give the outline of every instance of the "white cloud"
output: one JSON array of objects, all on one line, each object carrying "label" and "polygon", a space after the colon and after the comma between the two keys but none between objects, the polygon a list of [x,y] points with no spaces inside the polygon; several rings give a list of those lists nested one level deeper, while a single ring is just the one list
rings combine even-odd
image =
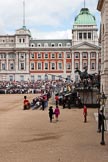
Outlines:
[{"label": "white cloud", "polygon": [[72,37],[71,31],[69,28],[68,30],[62,31],[56,31],[52,32],[54,31],[50,32],[36,32],[36,29],[34,32],[32,29],[32,34],[33,38],[40,39],[53,39],[51,38],[56,39],[71,39]]},{"label": "white cloud", "polygon": [[[45,38],[50,37],[54,38],[58,36],[62,38],[66,37],[71,37],[71,30],[74,19],[77,13],[78,14],[80,10],[84,5],[84,0],[40,0],[25,0],[25,17],[26,27],[30,29],[33,36],[42,38],[42,34]],[[23,26],[23,0],[8,0],[6,1],[1,1],[0,4],[0,33],[4,33],[5,32],[6,34],[15,33],[15,30]],[[87,7],[92,11],[94,15],[97,14],[96,7],[97,9],[97,4],[98,0],[86,0],[86,7]]]}]

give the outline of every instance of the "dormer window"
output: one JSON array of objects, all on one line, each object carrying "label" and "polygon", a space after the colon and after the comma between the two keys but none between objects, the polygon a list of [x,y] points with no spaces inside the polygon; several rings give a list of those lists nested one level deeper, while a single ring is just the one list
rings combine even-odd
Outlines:
[{"label": "dormer window", "polygon": [[37,46],[40,47],[41,47],[41,43],[38,43]]},{"label": "dormer window", "polygon": [[67,43],[66,46],[69,47],[72,45],[69,43]]},{"label": "dormer window", "polygon": [[31,46],[32,47],[34,47],[36,45],[32,43]]},{"label": "dormer window", "polygon": [[48,43],[44,43],[44,47],[48,47]]},{"label": "dormer window", "polygon": [[53,47],[56,45],[53,43],[50,45]]},{"label": "dormer window", "polygon": [[62,43],[58,43],[58,46],[61,47],[62,47]]}]

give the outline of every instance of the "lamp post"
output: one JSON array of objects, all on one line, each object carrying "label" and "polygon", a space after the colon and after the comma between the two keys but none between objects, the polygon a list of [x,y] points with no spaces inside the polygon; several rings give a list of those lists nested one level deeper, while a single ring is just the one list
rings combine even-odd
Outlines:
[{"label": "lamp post", "polygon": [[104,130],[105,132],[104,127],[104,118],[105,120],[104,113],[105,103],[107,98],[104,93],[103,91],[100,99],[100,100],[102,108],[102,128],[101,132],[102,132],[101,140],[100,144],[103,145],[105,145],[104,136]]}]

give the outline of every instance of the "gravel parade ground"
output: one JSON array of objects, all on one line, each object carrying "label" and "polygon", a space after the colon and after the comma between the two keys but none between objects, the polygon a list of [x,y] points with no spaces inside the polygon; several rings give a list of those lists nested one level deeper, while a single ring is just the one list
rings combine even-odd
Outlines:
[{"label": "gravel parade ground", "polygon": [[[63,109],[60,106],[60,114],[58,123],[54,117],[52,124],[50,123],[48,113],[48,107],[43,111],[39,109],[35,110],[29,109],[31,110],[23,110],[23,100],[24,94],[0,94],[0,162],[108,162],[108,132],[105,131],[105,146],[100,145],[101,139],[101,133],[97,133],[97,123],[95,119],[94,113],[97,112],[97,109],[88,108],[87,124],[83,122],[83,109],[74,108],[70,109]],[[28,99],[31,101],[37,94],[26,94]],[[53,105],[53,109],[56,106],[52,104],[51,98],[48,106]]]}]

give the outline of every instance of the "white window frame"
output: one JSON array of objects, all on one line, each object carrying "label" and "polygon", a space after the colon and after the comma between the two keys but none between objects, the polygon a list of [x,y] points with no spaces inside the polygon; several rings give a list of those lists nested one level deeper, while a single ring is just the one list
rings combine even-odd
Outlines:
[{"label": "white window frame", "polygon": [[[30,70],[35,70],[35,64],[36,63],[32,62],[30,64]],[[33,68],[32,66],[33,64]]]},{"label": "white window frame", "polygon": [[39,74],[37,79],[39,80],[42,80],[42,76],[40,75]]},{"label": "white window frame", "polygon": [[96,52],[91,52],[91,54],[90,52],[91,58],[96,58]]},{"label": "white window frame", "polygon": [[21,59],[25,59],[25,53],[19,53],[20,60]]},{"label": "white window frame", "polygon": [[42,54],[40,53],[38,53],[38,58],[42,58]]},{"label": "white window frame", "polygon": [[[79,36],[78,36],[79,40],[82,40],[83,39],[83,33],[82,32],[79,32],[79,34],[78,34]],[[80,34],[82,34],[80,35]],[[80,37],[81,36],[81,37]]]},{"label": "white window frame", "polygon": [[83,52],[82,54],[82,58],[85,59],[87,59],[87,54],[88,56],[87,52]]},{"label": "white window frame", "polygon": [[75,69],[78,68],[79,70],[79,62],[75,62]]},{"label": "white window frame", "polygon": [[33,75],[31,75],[31,82],[34,82],[35,80],[35,76]]},{"label": "white window frame", "polygon": [[58,58],[62,58],[62,53],[58,53]]},{"label": "white window frame", "polygon": [[[92,33],[90,32],[88,32],[88,39],[90,40],[92,37]],[[89,33],[91,37],[89,39]]]},{"label": "white window frame", "polygon": [[[91,62],[91,70],[95,70],[96,69],[96,65],[95,62]],[[94,66],[95,67],[92,66],[93,64]]]},{"label": "white window frame", "polygon": [[9,77],[9,81],[13,81],[14,79],[13,75],[10,75]]},{"label": "white window frame", "polygon": [[[49,69],[49,65],[48,62],[44,62],[44,69],[47,70]],[[47,63],[48,67],[46,68],[45,64],[46,65]]]},{"label": "white window frame", "polygon": [[[10,68],[9,68],[10,70],[14,70],[15,66],[14,66],[14,63],[12,62],[9,65]],[[13,66],[12,65],[13,65]],[[13,68],[12,68],[13,67]]]},{"label": "white window frame", "polygon": [[[45,53],[44,56],[45,59],[48,59],[48,53]],[[46,56],[47,54],[47,58]]]},{"label": "white window frame", "polygon": [[41,47],[41,43],[37,43],[37,47]]},{"label": "white window frame", "polygon": [[1,69],[4,70],[6,70],[6,63],[2,63],[1,65]]},{"label": "white window frame", "polygon": [[50,76],[53,77],[50,79],[55,80],[55,75]]},{"label": "white window frame", "polygon": [[69,70],[71,69],[71,63],[67,63],[66,65],[66,69]]},{"label": "white window frame", "polygon": [[[56,63],[55,62],[51,62],[51,67],[50,65],[51,70],[56,70]],[[53,67],[53,65],[54,65],[54,66]]]},{"label": "white window frame", "polygon": [[63,68],[63,63],[62,62],[58,62],[58,70],[62,70]]},{"label": "white window frame", "polygon": [[[24,62],[20,62],[20,70],[25,70],[25,63]],[[23,64],[23,69],[22,67]]]},{"label": "white window frame", "polygon": [[75,59],[79,59],[80,57],[80,55],[77,51],[75,54],[74,52]]},{"label": "white window frame", "polygon": [[6,58],[6,54],[4,53],[0,53],[0,58],[5,59]]},{"label": "white window frame", "polygon": [[35,44],[33,43],[32,42],[30,46],[32,47],[35,47]]},{"label": "white window frame", "polygon": [[20,75],[20,81],[24,81],[24,75]]},{"label": "white window frame", "polygon": [[[51,59],[52,58],[55,58],[55,53],[52,53],[51,55]],[[54,56],[54,57],[53,57],[53,56]]]},{"label": "white window frame", "polygon": [[[39,62],[37,64],[37,70],[42,70],[42,64],[43,63]],[[40,64],[40,68],[39,66]]]},{"label": "white window frame", "polygon": [[51,47],[55,47],[55,43],[51,43]]},{"label": "white window frame", "polygon": [[48,47],[48,43],[44,43],[44,47]]},{"label": "white window frame", "polygon": [[66,56],[66,58],[70,59],[71,58],[71,54],[69,53],[67,53]]},{"label": "white window frame", "polygon": [[71,43],[66,43],[66,46],[69,47],[71,46]]},{"label": "white window frame", "polygon": [[49,80],[48,79],[48,75],[46,73],[44,76],[45,81]]},{"label": "white window frame", "polygon": [[58,47],[62,47],[62,43],[58,43]]},{"label": "white window frame", "polygon": [[15,59],[15,54],[13,53],[9,53],[8,56],[9,59]]},{"label": "white window frame", "polygon": [[31,59],[34,59],[34,53],[31,53],[30,56]]},{"label": "white window frame", "polygon": [[87,63],[88,62],[83,62],[83,70],[85,66],[86,68],[88,66]]}]

